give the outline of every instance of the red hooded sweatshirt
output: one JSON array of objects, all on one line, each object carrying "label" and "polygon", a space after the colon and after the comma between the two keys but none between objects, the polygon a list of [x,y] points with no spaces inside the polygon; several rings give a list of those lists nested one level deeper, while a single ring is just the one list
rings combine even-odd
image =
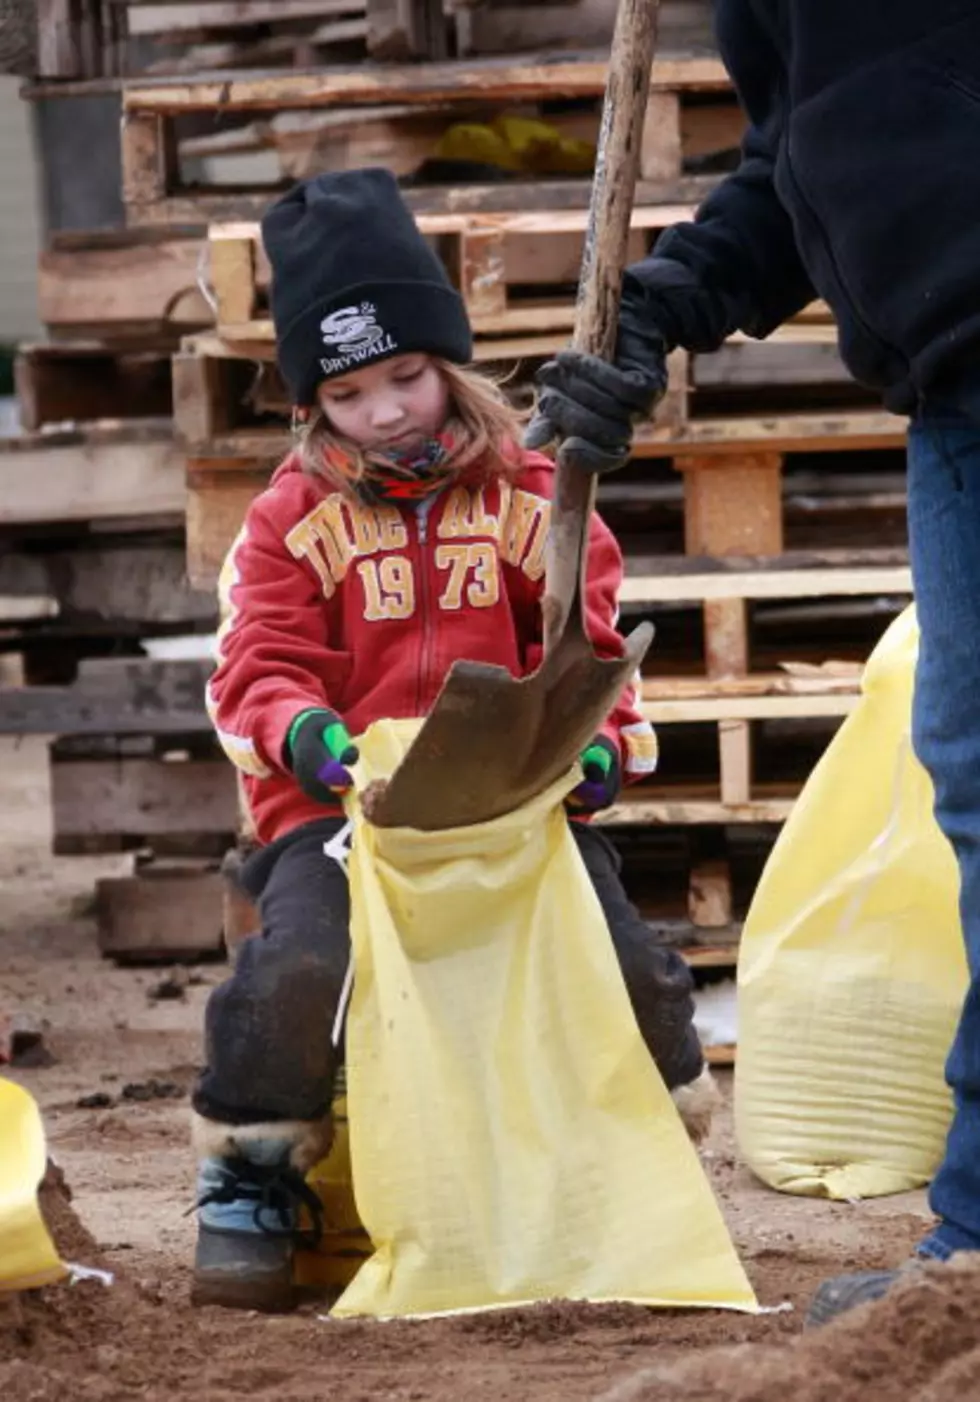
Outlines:
[{"label": "red hooded sweatshirt", "polygon": [[[218,588],[224,621],[218,635],[218,666],[208,685],[208,709],[225,752],[241,771],[257,837],[267,843],[331,811],[304,795],[284,763],[284,746],[291,723],[302,710],[326,706],[339,713],[355,737],[377,719],[422,717],[429,711],[454,660],[467,659],[503,665],[519,678],[535,670],[542,657],[541,604],[554,466],[544,455],[526,452],[521,471],[511,484],[495,478],[483,486],[453,484],[418,504],[367,506],[302,470],[298,456],[287,458],[252,505],[223,566]],[[590,532],[587,572],[587,628],[599,655],[621,657],[623,643],[615,627],[622,561],[615,538],[596,516]],[[620,749],[623,773],[633,778],[654,770],[657,745],[629,687],[602,730]]]}]

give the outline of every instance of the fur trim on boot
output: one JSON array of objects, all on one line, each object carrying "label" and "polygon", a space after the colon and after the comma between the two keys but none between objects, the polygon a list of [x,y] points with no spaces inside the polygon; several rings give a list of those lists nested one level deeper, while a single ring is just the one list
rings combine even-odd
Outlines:
[{"label": "fur trim on boot", "polygon": [[671,1096],[689,1136],[694,1144],[700,1144],[707,1136],[710,1130],[714,1114],[720,1109],[723,1101],[719,1088],[709,1068],[705,1066],[694,1080],[671,1091]]},{"label": "fur trim on boot", "polygon": [[238,1125],[230,1125],[208,1119],[196,1112],[192,1112],[191,1136],[194,1149],[199,1158],[223,1158],[248,1157],[246,1146],[251,1143],[276,1141],[290,1143],[290,1165],[304,1175],[328,1153],[333,1141],[334,1128],[332,1114],[317,1121],[284,1120]]}]

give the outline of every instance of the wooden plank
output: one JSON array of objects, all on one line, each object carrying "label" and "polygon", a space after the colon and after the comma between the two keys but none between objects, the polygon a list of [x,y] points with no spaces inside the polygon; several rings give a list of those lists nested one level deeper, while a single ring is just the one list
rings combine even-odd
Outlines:
[{"label": "wooden plank", "polygon": [[723,804],[735,806],[749,803],[752,783],[752,735],[749,721],[730,719],[719,722],[719,749],[721,772],[721,798]]},{"label": "wooden plank", "polygon": [[632,790],[593,820],[603,827],[663,825],[673,826],[783,823],[789,816],[796,801],[790,797],[756,797],[746,802],[726,803],[717,795],[713,797],[686,796],[682,793],[651,795],[643,785],[643,791]]},{"label": "wooden plank", "polygon": [[254,471],[254,464],[245,461],[220,472],[209,471],[210,463],[202,471],[198,459],[188,461],[187,496],[187,575],[196,587],[205,588],[215,583],[227,552],[241,527],[249,504],[268,484],[267,474]]},{"label": "wooden plank", "polygon": [[210,275],[217,306],[217,318],[219,322],[247,322],[252,318],[255,302],[255,242],[249,239],[222,239],[209,242]]},{"label": "wooden plank", "polygon": [[234,768],[223,758],[177,762],[138,758],[60,761],[51,765],[51,787],[55,849],[65,851],[67,842],[84,845],[86,840],[109,836],[150,841],[158,837],[223,836],[233,839],[237,820],[237,798]]},{"label": "wooden plank", "polygon": [[233,428],[232,413],[234,407],[229,382],[229,364],[221,359],[201,357],[181,352],[173,356],[171,364],[175,434],[184,448],[208,441]]},{"label": "wooden plank", "polygon": [[448,52],[446,21],[442,0],[366,0],[368,51],[374,59],[388,63],[423,58],[437,60],[446,59]]},{"label": "wooden plank", "polygon": [[[683,474],[685,490],[685,550],[693,555],[778,555],[782,550],[781,456],[773,454],[746,456],[722,468],[712,458],[676,458],[674,465]],[[743,676],[749,668],[749,645],[747,612],[744,600],[732,597],[704,602],[705,661],[709,677]],[[730,718],[719,721],[719,751],[721,770],[721,797],[724,804],[737,805],[749,802],[752,776],[752,732],[748,720]]]},{"label": "wooden plank", "polygon": [[651,92],[645,115],[641,140],[640,177],[646,181],[669,180],[680,176],[682,163],[680,115],[680,98],[677,92]]},{"label": "wooden plank", "polygon": [[153,661],[146,659],[101,659],[81,662],[78,681],[70,687],[25,687],[0,691],[0,734],[45,734],[56,735],[189,734],[212,731],[204,706],[204,688],[213,666],[205,661]]},{"label": "wooden plank", "polygon": [[[43,594],[6,594],[0,593],[0,623],[8,624],[42,620],[57,617],[59,612],[58,600],[54,596]],[[2,578],[4,571],[5,558],[0,555],[0,591],[2,590]]]},{"label": "wooden plank", "polygon": [[[432,63],[401,67],[364,64],[354,69],[327,68],[312,72],[281,72],[199,75],[192,80],[132,81],[122,95],[126,112],[173,114],[190,111],[280,110],[407,101],[426,103],[468,99],[482,101],[531,101],[560,95],[564,99],[601,96],[605,90],[608,63],[601,57],[574,58],[528,55],[516,63],[509,59],[453,63]],[[652,89],[729,90],[731,82],[719,57],[691,57],[664,55],[653,64]]]},{"label": "wooden plank", "polygon": [[[711,418],[677,426],[639,425],[634,438],[633,458],[675,458],[696,449],[700,457],[709,455],[723,461],[742,457],[747,451],[828,452],[904,447],[906,432],[905,422],[886,412],[865,411],[835,414],[796,414],[762,418]],[[197,448],[195,456],[202,461],[255,459],[266,463],[283,457],[292,448],[292,437],[285,425],[281,428],[240,430]]]},{"label": "wooden plank", "polygon": [[96,884],[96,905],[99,949],[104,955],[126,962],[174,961],[219,953],[222,947],[221,920],[222,882],[219,872],[166,868],[146,871],[136,877],[100,879]]},{"label": "wooden plank", "polygon": [[336,15],[364,12],[364,0],[202,0],[198,3],[161,3],[157,0],[151,5],[135,4],[130,0],[126,7],[130,11],[129,26],[131,35],[178,34],[182,31],[193,31],[321,18]]},{"label": "wooden plank", "polygon": [[[494,0],[493,4],[456,9],[456,22],[460,53],[516,53],[533,49],[561,49],[573,41],[578,46],[609,47],[615,18],[615,0],[565,0],[561,3],[520,4],[518,0]],[[710,6],[698,0],[666,0],[659,10],[659,45],[666,51],[710,51],[714,46]]]},{"label": "wooden plank", "polygon": [[689,160],[739,149],[748,124],[745,115],[734,97],[729,101],[721,99],[714,103],[683,105],[680,113],[681,143],[684,156]]},{"label": "wooden plank", "polygon": [[66,79],[96,77],[101,70],[92,61],[89,29],[91,22],[91,5],[80,7],[75,0],[36,0],[38,41],[37,52],[37,73],[47,78]]},{"label": "wooden plank", "polygon": [[122,121],[122,167],[123,199],[127,206],[151,205],[160,202],[167,193],[164,120],[161,116],[146,112],[124,111]]},{"label": "wooden plank", "polygon": [[692,384],[697,389],[730,389],[777,385],[826,385],[851,383],[852,379],[838,351],[836,327],[815,325],[782,329],[782,334],[763,341],[735,338],[713,354],[692,356]]},{"label": "wooden plank", "polygon": [[620,600],[624,603],[680,602],[799,598],[912,593],[912,577],[909,567],[861,567],[795,570],[788,569],[754,570],[750,572],[661,575],[632,575],[629,556],[626,562],[627,573],[620,590]]},{"label": "wooden plank", "polygon": [[80,433],[22,435],[14,439],[0,439],[0,526],[60,521],[91,521],[119,517],[147,519],[182,511],[186,500],[183,460],[166,425],[128,428],[115,424]]},{"label": "wooden plank", "polygon": [[749,668],[748,617],[745,601],[740,598],[706,599],[703,609],[705,659],[708,676],[714,678],[743,677]]},{"label": "wooden plank", "polygon": [[506,311],[507,296],[506,273],[503,252],[503,235],[498,229],[475,229],[462,234],[460,290],[474,326],[483,319],[492,318]]},{"label": "wooden plank", "polygon": [[738,698],[802,697],[806,698],[850,696],[857,694],[861,684],[864,668],[860,663],[832,664],[807,670],[801,675],[793,671],[756,674],[738,678],[684,677],[656,676],[644,678],[639,685],[642,701],[653,703],[716,701]]},{"label": "wooden plank", "polygon": [[39,255],[38,280],[39,311],[42,322],[51,328],[70,329],[76,334],[97,326],[100,335],[124,334],[128,327],[169,329],[174,332],[210,325],[214,317],[197,288],[197,271],[203,242],[198,238],[177,237],[136,242],[127,247],[112,239],[86,247],[63,245],[43,249]]},{"label": "wooden plank", "polygon": [[[462,234],[472,230],[492,229],[504,235],[584,234],[588,225],[588,209],[553,209],[538,211],[525,209],[490,212],[455,211],[416,214],[416,225],[425,237],[449,234]],[[269,265],[261,245],[261,232],[257,221],[219,221],[208,228],[209,243],[250,241],[256,249],[256,269],[260,283],[268,281]],[[694,216],[695,206],[683,203],[658,206],[637,203],[631,217],[631,230],[663,229]]]},{"label": "wooden plank", "polygon": [[[352,18],[331,21],[305,33],[280,32],[256,38],[237,38],[208,42],[203,34],[184,36],[192,41],[177,55],[172,54],[148,64],[143,71],[148,75],[172,76],[224,69],[238,70],[283,63],[292,66],[317,62],[318,49],[367,39],[367,20],[359,15]],[[177,36],[163,36],[164,42],[177,40]]]},{"label": "wooden plank", "polygon": [[740,456],[756,452],[824,452],[905,446],[907,421],[884,411],[856,410],[851,412],[798,413],[723,418],[711,417],[688,422],[678,431],[666,426],[661,429],[656,423],[638,426],[634,439],[634,457],[674,457],[684,449],[696,450],[698,454]]},{"label": "wooden plank", "polygon": [[[141,624],[150,627],[180,623],[189,628],[216,624],[217,606],[213,591],[193,591],[186,578],[184,552],[182,544],[160,544],[150,539],[147,543],[109,542],[96,548],[55,545],[49,542],[44,552],[22,553],[13,548],[0,553],[0,595],[27,595],[24,604],[38,603],[36,595],[47,596],[55,614],[114,623],[117,627],[123,624]],[[0,616],[10,617],[6,599]]]},{"label": "wooden plank", "polygon": [[713,458],[677,456],[673,466],[683,474],[685,493],[685,547],[688,553],[718,555],[750,555],[779,554],[782,550],[781,456],[777,454],[747,454],[729,464],[720,464]]},{"label": "wooden plank", "polygon": [[[546,185],[527,179],[484,184],[406,186],[402,192],[406,204],[413,212],[430,214],[479,213],[497,214],[503,210],[524,210],[541,204],[578,211],[588,206],[589,184],[581,180],[549,181]],[[266,183],[244,190],[217,186],[195,186],[184,189],[171,180],[171,193],[164,199],[129,206],[126,212],[127,224],[133,228],[172,227],[179,224],[196,225],[217,221],[256,219],[261,216],[280,187]],[[669,205],[702,199],[718,184],[715,178],[702,176],[687,176],[667,182],[639,182],[636,198],[645,205]],[[364,158],[358,153],[352,153],[359,162]]]},{"label": "wooden plank", "polygon": [[[639,705],[645,718],[656,724],[707,722],[732,722],[732,733],[738,733],[734,724],[756,720],[778,720],[813,718],[842,718],[850,714],[857,706],[860,697],[856,687],[852,692],[840,694],[760,697],[719,695],[713,698],[682,700],[644,700]],[[721,686],[741,678],[719,675],[711,679]]]}]

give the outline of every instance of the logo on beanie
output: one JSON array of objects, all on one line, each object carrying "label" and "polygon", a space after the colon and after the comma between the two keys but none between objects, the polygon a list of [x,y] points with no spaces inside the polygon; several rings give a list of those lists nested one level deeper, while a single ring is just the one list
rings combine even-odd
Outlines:
[{"label": "logo on beanie", "polygon": [[335,374],[351,366],[397,349],[394,339],[377,323],[375,305],[366,302],[360,305],[342,308],[324,317],[320,324],[321,337],[325,345],[337,349],[339,356],[321,359],[321,368],[326,375]]}]

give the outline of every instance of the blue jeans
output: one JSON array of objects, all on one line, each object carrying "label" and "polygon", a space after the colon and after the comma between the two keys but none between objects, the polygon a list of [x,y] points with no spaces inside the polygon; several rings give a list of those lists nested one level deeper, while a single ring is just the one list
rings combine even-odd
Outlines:
[{"label": "blue jeans", "polygon": [[955,850],[961,878],[960,909],[971,983],[947,1066],[947,1078],[955,1096],[955,1110],[944,1159],[931,1187],[930,1204],[940,1221],[919,1247],[920,1254],[944,1259],[959,1250],[980,1250],[980,422],[956,411],[926,410],[910,429],[908,486],[910,551],[921,637],[914,701],[913,738],[916,751],[936,787],[936,820]]}]

